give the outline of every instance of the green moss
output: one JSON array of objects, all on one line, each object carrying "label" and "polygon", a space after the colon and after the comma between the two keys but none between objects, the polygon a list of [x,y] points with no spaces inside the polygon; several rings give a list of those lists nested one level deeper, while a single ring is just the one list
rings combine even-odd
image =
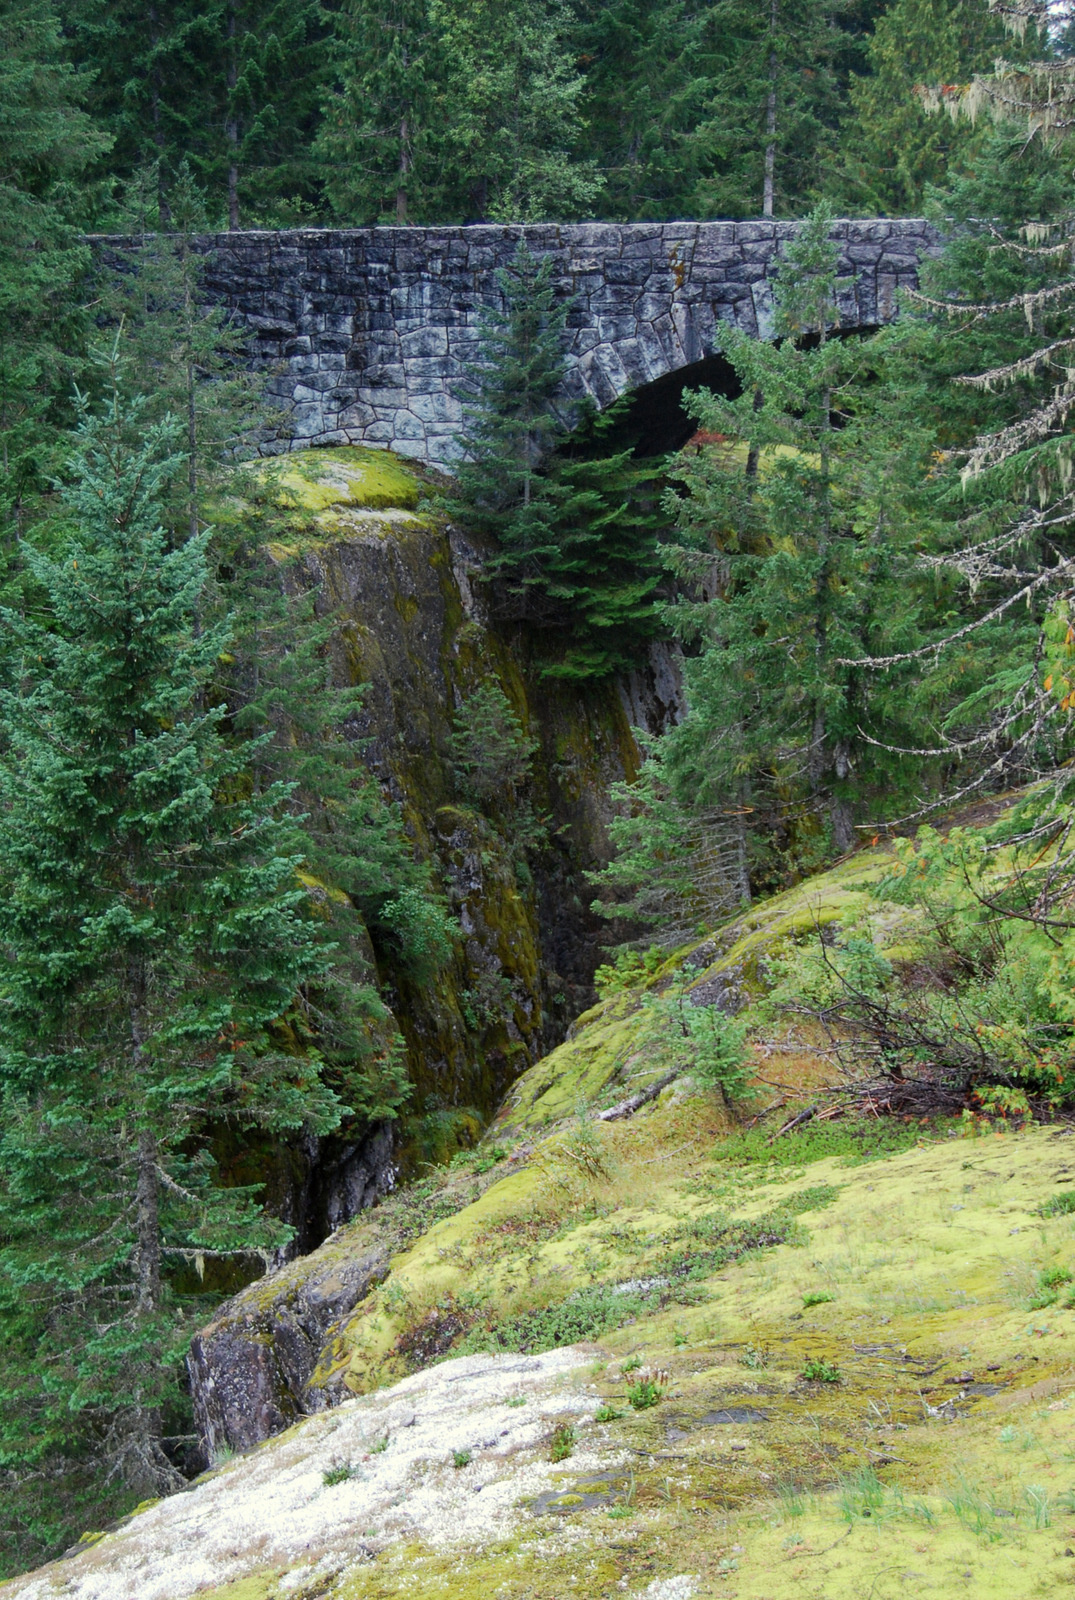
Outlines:
[{"label": "green moss", "polygon": [[246,464],[241,471],[259,480],[276,482],[301,513],[321,513],[330,507],[351,506],[371,510],[395,508],[414,512],[418,508],[421,485],[417,471],[391,452],[361,447],[334,447],[296,451],[283,458]]}]

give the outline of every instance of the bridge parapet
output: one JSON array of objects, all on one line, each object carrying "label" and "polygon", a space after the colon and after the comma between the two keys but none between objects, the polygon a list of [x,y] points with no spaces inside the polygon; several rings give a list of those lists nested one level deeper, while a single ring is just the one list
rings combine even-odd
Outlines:
[{"label": "bridge parapet", "polygon": [[[771,328],[773,270],[798,225],[792,221],[657,223],[253,231],[202,236],[194,247],[206,256],[205,290],[250,328],[251,363],[267,370],[269,392],[286,416],[280,437],[268,447],[282,451],[317,444],[367,443],[388,446],[406,456],[444,465],[456,457],[461,408],[458,393],[464,366],[475,357],[480,307],[497,301],[496,269],[509,264],[522,237],[534,253],[554,257],[559,292],[571,296],[568,399],[590,397],[603,409],[619,396],[713,355],[722,321],[764,338]],[[836,221],[830,235],[840,246],[840,321],[844,331],[874,328],[895,316],[897,290],[916,284],[919,262],[940,247],[937,233],[923,219]],[[106,253],[130,248],[129,240],[97,240]]]}]

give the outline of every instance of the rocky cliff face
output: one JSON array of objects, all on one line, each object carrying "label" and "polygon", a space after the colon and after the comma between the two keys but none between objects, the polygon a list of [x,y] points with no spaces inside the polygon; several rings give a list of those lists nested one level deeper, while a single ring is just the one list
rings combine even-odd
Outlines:
[{"label": "rocky cliff face", "polygon": [[[289,585],[317,592],[320,613],[335,624],[335,669],[339,682],[366,687],[361,711],[350,730],[384,789],[399,804],[416,853],[428,861],[463,932],[454,959],[431,982],[420,985],[389,973],[388,999],[404,1034],[414,1091],[408,1129],[394,1140],[375,1128],[362,1141],[297,1155],[271,1185],[306,1250],[387,1190],[396,1169],[443,1152],[445,1143],[486,1123],[519,1073],[559,1042],[571,1020],[590,1003],[602,929],[588,908],[592,895],[584,874],[607,859],[608,786],[635,772],[640,757],[631,727],[659,728],[675,715],[679,687],[674,657],[657,647],[628,682],[582,689],[551,683],[527,657],[525,640],[489,617],[478,578],[482,554],[467,534],[437,514],[436,483],[386,451],[339,448],[307,451],[288,460],[282,481],[292,506],[269,548]],[[547,844],[524,854],[504,831],[466,803],[457,786],[449,744],[455,713],[463,699],[494,680],[502,687],[528,734],[538,742],[529,797],[533,810],[548,816]]]}]

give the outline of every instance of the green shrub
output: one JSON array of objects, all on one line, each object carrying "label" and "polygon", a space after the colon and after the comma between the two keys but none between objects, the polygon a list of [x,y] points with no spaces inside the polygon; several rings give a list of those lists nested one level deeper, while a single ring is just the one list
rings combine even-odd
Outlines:
[{"label": "green shrub", "polygon": [[452,1459],[454,1468],[459,1469],[464,1468],[470,1464],[472,1460],[472,1452],[467,1448],[454,1450]]},{"label": "green shrub", "polygon": [[358,1476],[356,1469],[349,1463],[338,1462],[332,1465],[323,1472],[323,1485],[328,1486],[333,1486]]},{"label": "green shrub", "polygon": [[664,1389],[658,1381],[648,1378],[641,1378],[627,1385],[627,1399],[634,1410],[641,1411],[655,1406],[663,1399]]},{"label": "green shrub", "polygon": [[558,1462],[570,1457],[574,1450],[577,1439],[576,1429],[571,1423],[560,1423],[555,1429],[550,1440],[550,1457],[553,1462]]},{"label": "green shrub", "polygon": [[841,1373],[838,1367],[824,1358],[809,1357],[805,1363],[801,1375],[805,1381],[834,1384],[841,1382]]},{"label": "green shrub", "polygon": [[803,1305],[804,1309],[809,1309],[815,1306],[833,1301],[834,1297],[830,1292],[824,1291],[811,1291],[803,1295]]},{"label": "green shrub", "polygon": [[1040,1214],[1044,1217],[1067,1215],[1075,1213],[1075,1189],[1067,1192],[1055,1195],[1040,1208]]},{"label": "green shrub", "polygon": [[598,1423],[605,1423],[618,1420],[623,1414],[611,1404],[607,1402],[603,1402],[598,1408],[594,1416],[594,1421]]}]

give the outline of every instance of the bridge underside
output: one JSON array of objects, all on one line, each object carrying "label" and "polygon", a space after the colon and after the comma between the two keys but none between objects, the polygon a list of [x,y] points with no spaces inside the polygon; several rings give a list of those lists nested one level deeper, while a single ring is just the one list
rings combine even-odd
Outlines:
[{"label": "bridge underside", "polygon": [[[267,388],[282,412],[280,426],[263,447],[278,451],[320,444],[377,444],[432,464],[449,465],[458,455],[463,369],[475,357],[481,308],[498,301],[497,269],[509,265],[520,239],[556,264],[558,293],[571,298],[568,401],[590,397],[602,410],[623,393],[640,391],[634,409],[658,448],[672,447],[685,424],[677,399],[690,373],[718,388],[720,324],[728,323],[761,338],[771,330],[771,275],[798,224],[767,221],[657,224],[592,224],[446,228],[380,228],[220,234],[194,241],[206,258],[205,291],[250,330],[250,364],[266,372]],[[920,259],[938,249],[937,237],[924,220],[836,221],[831,232],[840,249],[840,318],[843,331],[864,331],[895,315],[898,289],[915,285]],[[103,238],[95,243],[104,256],[122,257],[134,242]]]}]

